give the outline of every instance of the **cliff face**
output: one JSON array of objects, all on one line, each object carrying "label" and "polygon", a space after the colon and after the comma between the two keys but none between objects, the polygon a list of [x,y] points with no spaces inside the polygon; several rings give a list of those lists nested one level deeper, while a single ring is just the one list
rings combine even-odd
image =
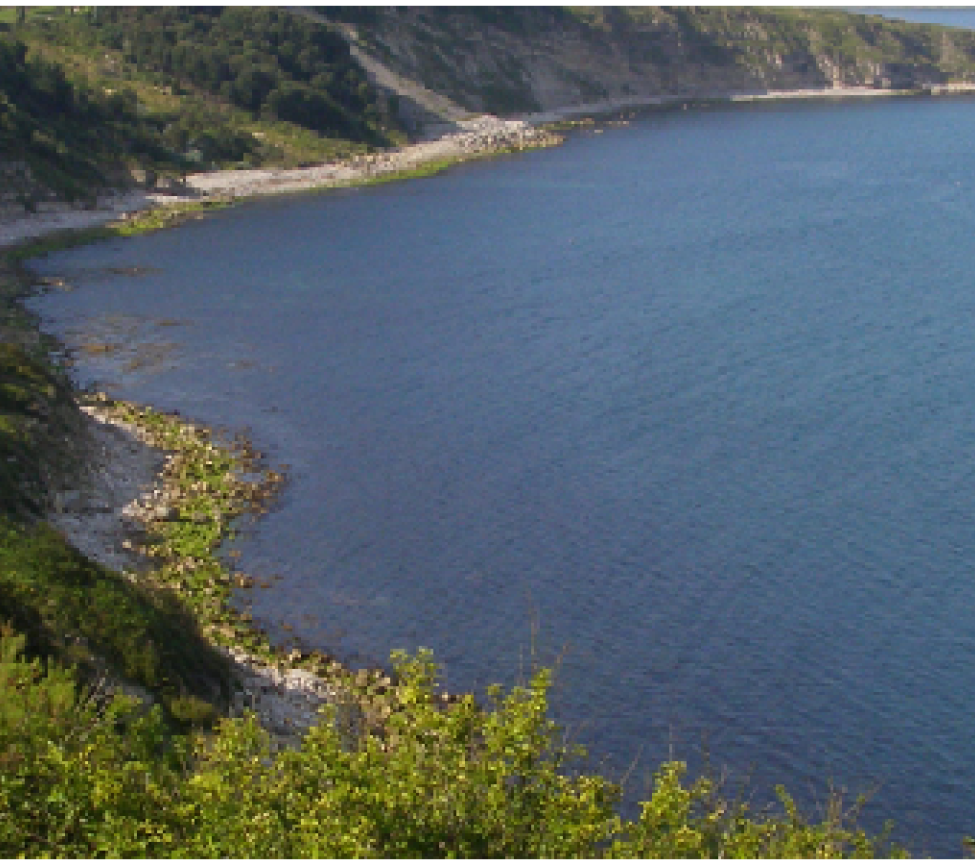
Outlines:
[{"label": "cliff face", "polygon": [[[400,83],[392,88],[419,118],[426,112],[447,119],[458,110],[508,114],[566,107],[609,98],[726,95],[734,93],[855,86],[902,89],[975,81],[975,32],[906,23],[830,10],[760,9],[751,7],[617,8],[406,8],[371,9],[357,16],[346,13],[340,26],[362,61]],[[424,100],[424,90],[450,99],[450,107]],[[334,20],[342,11],[321,10]]]}]

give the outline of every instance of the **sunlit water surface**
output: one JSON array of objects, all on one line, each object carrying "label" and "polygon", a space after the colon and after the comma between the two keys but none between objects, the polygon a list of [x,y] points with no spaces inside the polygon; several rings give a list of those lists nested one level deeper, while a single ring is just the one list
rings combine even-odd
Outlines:
[{"label": "sunlit water surface", "polygon": [[612,774],[642,754],[632,793],[645,792],[649,769],[670,753],[750,777],[759,801],[780,781],[806,803],[822,800],[828,780],[855,793],[879,786],[866,819],[893,818],[915,853],[959,854],[961,835],[975,832],[975,188],[975,101],[956,99],[759,107],[678,113],[571,140],[561,148],[457,169],[442,177],[363,191],[280,199],[238,208],[175,230],[50,256],[37,269],[67,276],[74,290],[50,292],[35,305],[67,343],[120,343],[125,350],[78,356],[78,379],[230,429],[245,429],[292,477],[279,509],[240,543],[243,569],[283,580],[246,598],[265,627],[359,663],[383,661],[393,648],[433,647],[453,691],[513,680],[533,662],[561,662],[554,709]]}]

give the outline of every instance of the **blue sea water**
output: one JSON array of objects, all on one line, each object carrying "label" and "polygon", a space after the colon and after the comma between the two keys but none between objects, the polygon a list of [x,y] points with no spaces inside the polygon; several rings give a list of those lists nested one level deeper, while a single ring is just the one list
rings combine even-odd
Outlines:
[{"label": "blue sea water", "polygon": [[357,191],[284,198],[242,206],[172,231],[55,254],[35,263],[39,271],[66,276],[74,290],[45,294],[35,305],[67,343],[118,342],[123,351],[77,356],[80,381],[251,435],[292,477],[279,508],[237,544],[245,571],[282,576],[272,589],[241,596],[272,634],[328,650],[354,663],[382,662],[394,648],[433,647],[452,691],[512,681],[534,661],[559,664],[554,712],[612,775],[639,759],[630,794],[644,793],[652,767],[671,754],[749,779],[759,801],[780,781],[807,805],[825,799],[827,781],[851,793],[874,791],[865,819],[875,828],[888,817],[915,854],[955,855],[975,824],[975,162],[975,100],[957,98],[722,108],[661,115],[598,135],[578,134],[560,148],[461,167],[437,178]]}]

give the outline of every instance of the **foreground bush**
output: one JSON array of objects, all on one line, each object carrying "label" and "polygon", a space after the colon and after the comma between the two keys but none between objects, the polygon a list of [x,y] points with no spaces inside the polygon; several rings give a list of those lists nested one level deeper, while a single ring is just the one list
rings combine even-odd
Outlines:
[{"label": "foreground bush", "polygon": [[157,713],[141,714],[117,699],[102,707],[78,692],[68,671],[21,660],[22,639],[8,632],[0,637],[0,812],[1,856],[249,857],[586,857],[877,856],[882,850],[861,831],[846,828],[838,816],[813,825],[800,817],[786,796],[783,816],[755,819],[719,798],[706,780],[685,788],[679,763],[665,764],[658,772],[654,793],[636,822],[624,822],[615,811],[620,790],[599,776],[570,772],[571,751],[561,744],[556,726],[547,717],[548,672],[539,672],[528,686],[492,691],[490,706],[479,709],[469,697],[447,705],[436,696],[436,669],[429,655],[396,658],[398,683],[382,693],[361,691],[356,712],[341,712],[309,733],[301,750],[276,752],[253,718],[226,720],[213,736],[168,740]]},{"label": "foreground bush", "polygon": [[79,690],[72,674],[64,668],[21,659],[24,638],[5,629],[0,632],[0,814],[0,854],[3,858],[56,856],[77,858],[107,855],[147,855],[166,852],[154,845],[152,813],[177,787],[180,777],[172,745],[165,738],[160,712],[154,711],[140,717],[131,701],[117,699],[103,706]]}]

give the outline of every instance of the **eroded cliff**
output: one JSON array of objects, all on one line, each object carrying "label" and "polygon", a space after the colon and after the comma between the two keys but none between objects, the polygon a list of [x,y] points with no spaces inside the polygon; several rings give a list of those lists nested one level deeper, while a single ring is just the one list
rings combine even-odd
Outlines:
[{"label": "eroded cliff", "polygon": [[975,32],[902,22],[834,10],[762,9],[751,7],[609,7],[435,8],[319,9],[346,37],[375,81],[400,97],[409,116],[417,120],[450,119],[464,111],[509,114],[548,110],[603,100],[674,96],[700,97],[788,90],[863,86],[881,89],[918,89],[948,84],[975,82]]}]

